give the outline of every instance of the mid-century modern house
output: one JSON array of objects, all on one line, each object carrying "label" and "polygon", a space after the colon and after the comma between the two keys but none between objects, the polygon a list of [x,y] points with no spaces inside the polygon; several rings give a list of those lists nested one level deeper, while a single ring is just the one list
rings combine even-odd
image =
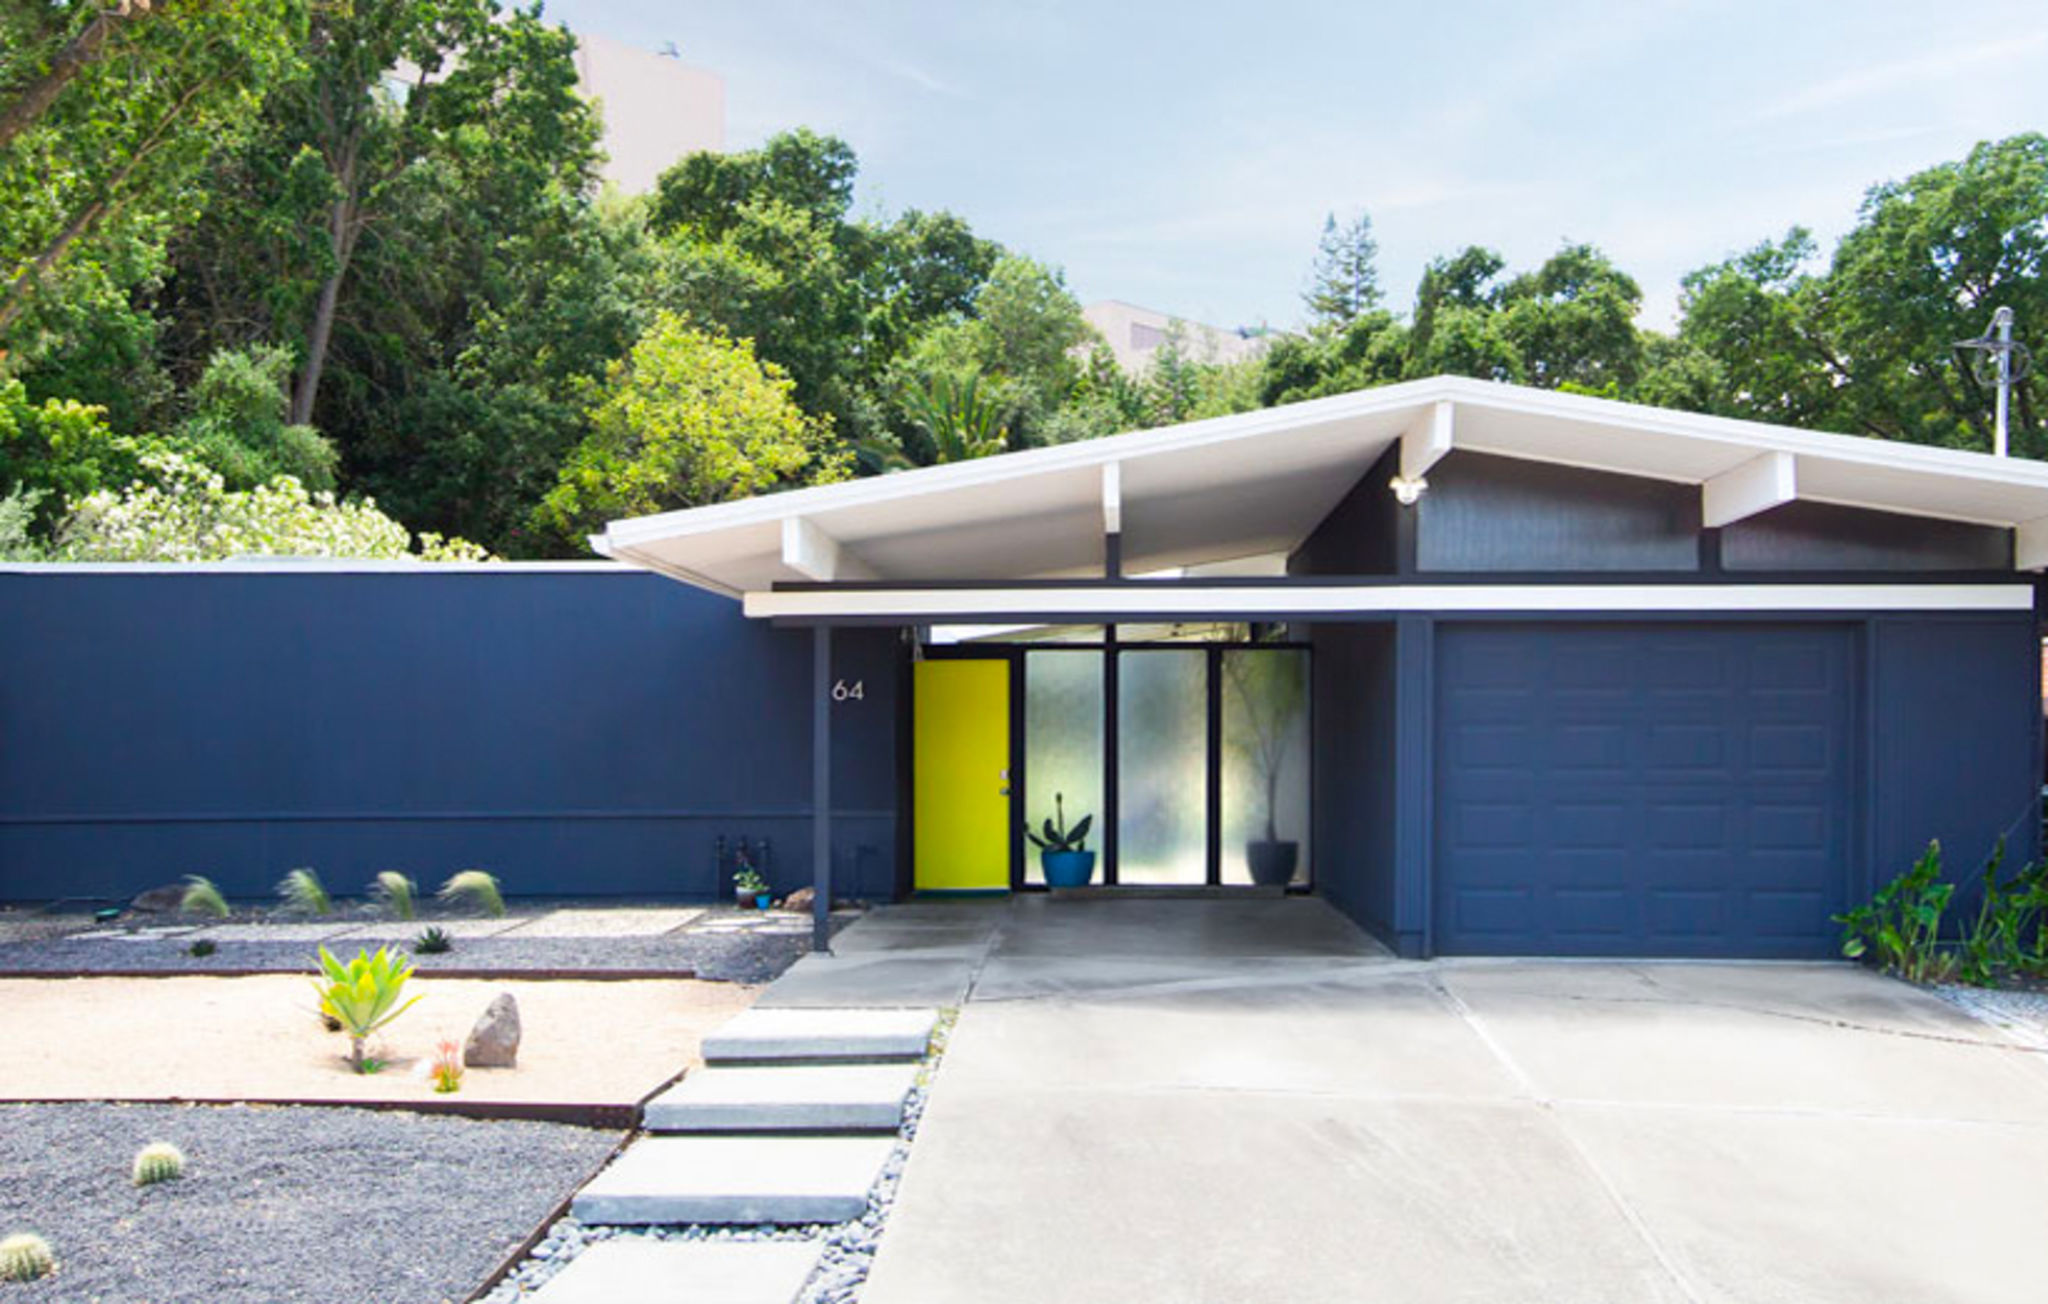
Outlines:
[{"label": "mid-century modern house", "polygon": [[1940,839],[1964,876],[2004,837],[2016,859],[2038,853],[2043,747],[2037,572],[2048,565],[2048,466],[1449,378],[610,524],[594,545],[612,561],[571,566],[376,566],[255,561],[211,567],[13,567],[0,585],[0,898],[119,896],[193,872],[253,896],[295,864],[315,865],[337,886],[393,866],[425,876],[481,864],[524,895],[720,896],[717,845],[749,838],[779,889],[820,882],[842,897],[1039,890],[1044,882],[1024,828],[1091,815],[1096,889],[1316,892],[1403,953],[1818,957],[1836,953],[1836,915]]}]

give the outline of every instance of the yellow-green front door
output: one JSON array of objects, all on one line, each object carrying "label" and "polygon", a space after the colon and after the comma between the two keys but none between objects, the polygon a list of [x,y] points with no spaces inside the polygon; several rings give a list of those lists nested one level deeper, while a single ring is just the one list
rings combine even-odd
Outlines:
[{"label": "yellow-green front door", "polygon": [[1009,663],[1005,660],[923,660],[914,665],[913,736],[914,886],[919,890],[954,891],[1005,890],[1010,886],[1011,801],[1009,795]]}]

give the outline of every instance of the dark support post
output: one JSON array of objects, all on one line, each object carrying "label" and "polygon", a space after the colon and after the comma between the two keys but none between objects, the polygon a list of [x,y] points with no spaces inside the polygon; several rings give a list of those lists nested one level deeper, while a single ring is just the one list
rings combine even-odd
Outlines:
[{"label": "dark support post", "polygon": [[830,953],[830,915],[832,895],[832,845],[830,780],[832,683],[831,670],[831,628],[822,624],[814,629],[813,644],[812,798],[813,810],[813,951],[820,953]]}]

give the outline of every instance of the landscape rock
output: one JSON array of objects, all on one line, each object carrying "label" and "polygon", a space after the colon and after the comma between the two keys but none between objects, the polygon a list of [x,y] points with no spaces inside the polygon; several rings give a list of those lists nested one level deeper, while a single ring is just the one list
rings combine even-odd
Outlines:
[{"label": "landscape rock", "polygon": [[471,1031],[465,1044],[463,1059],[464,1065],[471,1068],[498,1067],[510,1068],[515,1066],[521,1034],[521,1027],[516,999],[509,993],[502,993],[494,998]]},{"label": "landscape rock", "polygon": [[187,888],[183,883],[174,883],[149,889],[135,897],[130,904],[131,909],[147,913],[172,913],[181,909]]}]

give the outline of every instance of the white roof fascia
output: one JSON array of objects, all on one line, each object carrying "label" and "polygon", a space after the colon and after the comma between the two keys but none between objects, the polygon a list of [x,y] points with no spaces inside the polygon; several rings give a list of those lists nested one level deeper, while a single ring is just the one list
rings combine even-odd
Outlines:
[{"label": "white roof fascia", "polygon": [[901,589],[760,590],[744,595],[743,614],[756,619],[860,619],[963,624],[1022,618],[1126,620],[1150,616],[1254,618],[1264,615],[1372,615],[1403,612],[1654,612],[2031,611],[2034,586],[2020,579],[2002,583],[1517,584],[1247,585],[1135,582],[1116,585]]},{"label": "white roof fascia", "polygon": [[[1262,481],[1258,442],[1312,428],[1334,433],[1350,422],[1408,421],[1399,436],[1403,474],[1428,469],[1452,447],[1702,487],[1710,521],[1732,522],[1796,499],[2006,528],[2048,518],[2048,465],[1982,453],[1804,430],[1454,377],[1438,377],[1179,425],[612,522],[602,537],[614,555],[731,595],[761,585],[710,551],[698,575],[690,539],[774,526],[798,516],[820,525],[845,512],[873,521],[877,508],[901,526],[872,538],[858,530],[853,547],[901,551],[924,527],[920,503],[942,504],[955,491],[1004,487],[1080,470],[1096,470],[1104,486],[1101,520],[1125,533],[1127,555],[1147,556],[1149,543],[1129,533],[1135,507],[1152,501],[1132,485],[1153,485],[1177,452],[1243,443],[1241,477],[1231,477],[1236,451],[1202,471],[1219,495],[1234,492],[1239,478],[1251,494]],[[664,562],[639,546],[658,546],[673,559]],[[2023,554],[2048,565],[2048,548]],[[1064,560],[1035,573],[1059,574]],[[1341,455],[1342,435],[1326,447]]]}]

